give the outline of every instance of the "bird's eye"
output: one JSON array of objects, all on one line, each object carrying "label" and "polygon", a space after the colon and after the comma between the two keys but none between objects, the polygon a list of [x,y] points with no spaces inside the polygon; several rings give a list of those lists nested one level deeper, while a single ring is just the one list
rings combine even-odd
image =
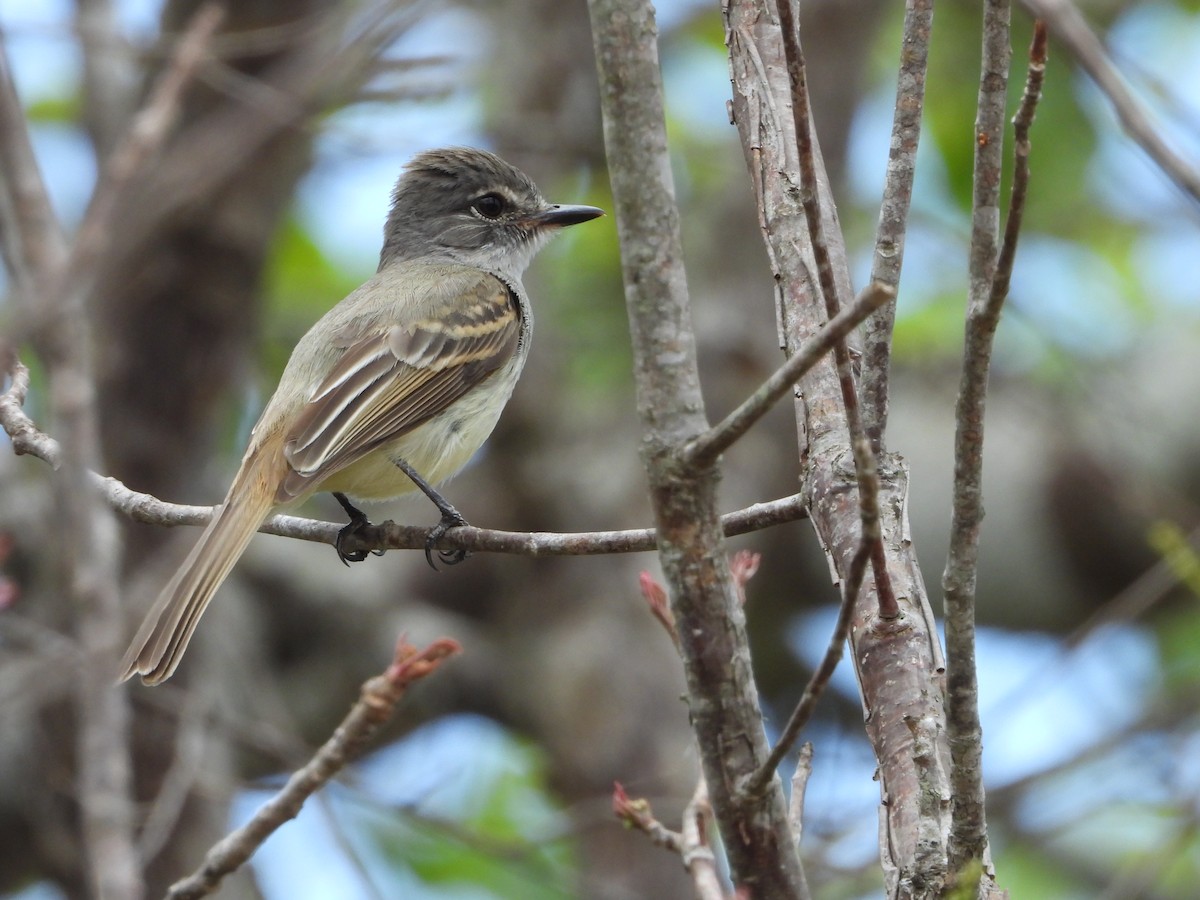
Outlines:
[{"label": "bird's eye", "polygon": [[472,203],[472,208],[480,215],[488,219],[496,219],[503,213],[506,205],[505,200],[497,194],[493,193],[483,194]]}]

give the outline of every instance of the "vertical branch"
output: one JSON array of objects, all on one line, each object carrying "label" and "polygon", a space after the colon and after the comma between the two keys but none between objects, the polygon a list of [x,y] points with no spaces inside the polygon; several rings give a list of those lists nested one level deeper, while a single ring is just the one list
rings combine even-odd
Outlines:
[{"label": "vertical branch", "polygon": [[[902,33],[897,91],[886,176],[875,243],[871,280],[897,290],[902,266],[908,214],[910,208],[924,99],[928,53],[933,15],[933,0],[907,0]],[[864,425],[874,453],[884,452],[889,399],[889,371],[895,312],[895,299],[869,317],[864,332],[863,371],[861,381]]]},{"label": "vertical branch", "polygon": [[987,0],[984,11],[982,63],[974,137],[975,153],[968,301],[963,368],[956,408],[955,467],[950,547],[943,579],[947,654],[947,725],[951,750],[951,828],[948,848],[951,873],[961,873],[971,861],[983,861],[988,846],[981,764],[982,734],[979,717],[975,646],[975,600],[979,531],[983,515],[981,478],[985,400],[993,337],[999,320],[1000,302],[994,300],[1000,235],[1000,190],[1007,91],[1011,61],[1009,0]]},{"label": "vertical branch", "polygon": [[638,407],[644,430],[643,452],[657,524],[660,559],[668,586],[684,661],[691,718],[712,803],[735,882],[755,896],[778,898],[807,896],[778,777],[758,797],[739,797],[738,785],[766,759],[767,747],[737,591],[728,566],[715,505],[718,472],[710,467],[691,467],[681,462],[687,442],[706,429],[667,144],[655,20],[650,0],[591,0],[589,5],[599,72],[605,140],[618,223],[626,297],[634,352]]},{"label": "vertical branch", "polygon": [[121,638],[121,619],[117,593],[118,537],[112,513],[96,494],[88,472],[97,460],[98,438],[88,336],[81,303],[73,309],[60,294],[65,278],[67,250],[62,230],[54,216],[32,148],[4,49],[0,44],[0,162],[4,167],[3,229],[6,261],[17,288],[22,312],[28,320],[36,297],[44,298],[39,318],[56,323],[36,336],[50,375],[50,404],[62,434],[62,453],[53,485],[60,518],[64,581],[73,605],[84,655],[77,677],[76,707],[79,715],[78,789],[84,845],[90,878],[90,892],[97,897],[141,898],[142,882],[132,831],[131,777],[126,742],[129,711],[125,694],[112,686],[112,670]]},{"label": "vertical branch", "polygon": [[[881,800],[881,858],[888,897],[936,896],[945,883],[945,836],[949,828],[947,767],[940,648],[907,521],[907,476],[900,461],[884,455],[878,460],[880,545],[894,588],[898,617],[884,617],[876,583],[863,582],[850,621],[852,657],[861,687],[867,733],[878,759]],[[739,130],[776,286],[786,353],[794,353],[829,320],[815,275],[817,268],[795,173],[801,169],[782,32],[766,0],[728,0],[723,4],[733,86],[733,119]],[[825,359],[799,379],[796,406],[804,489],[811,520],[838,580],[849,583],[862,559],[862,515],[849,462],[851,454],[841,386],[833,360]],[[818,207],[838,296],[850,296],[844,241],[815,140],[812,149]]]},{"label": "vertical branch", "polygon": [[[798,27],[792,12],[793,0],[776,0],[790,85],[794,131],[796,136],[801,184],[801,200],[817,270],[817,279],[826,316],[831,320],[837,316],[842,304],[822,220],[811,117],[809,106],[806,69],[800,44]],[[846,341],[842,340],[834,344],[834,358],[857,481],[862,532],[861,541],[869,549],[880,614],[883,618],[894,619],[899,613],[880,537],[877,471],[873,454],[864,434],[855,378]]]},{"label": "vertical branch", "polygon": [[98,441],[94,387],[90,367],[90,346],[81,303],[71,305],[63,293],[67,253],[60,225],[55,220],[31,145],[4,51],[0,46],[0,157],[5,167],[4,230],[5,255],[18,289],[23,314],[28,318],[36,298],[43,300],[38,316],[55,324],[38,334],[38,344],[46,360],[50,386],[50,405],[62,435],[62,451],[54,482],[64,582],[74,609],[83,657],[77,676],[76,707],[79,718],[78,790],[91,893],[98,897],[141,898],[142,882],[132,831],[131,777],[126,742],[129,712],[125,695],[113,686],[111,674],[121,636],[120,608],[117,593],[118,539],[113,514],[96,494],[88,470],[96,467]]},{"label": "vertical branch", "polygon": [[75,699],[78,718],[78,798],[92,895],[138,899],[144,891],[133,834],[132,776],[127,743],[130,713],[126,693],[112,683],[123,635],[123,621],[118,591],[121,548],[115,519],[90,473],[102,469],[92,333],[86,303],[114,227],[116,203],[150,154],[160,146],[179,106],[179,97],[222,14],[212,5],[202,8],[155,94],[107,165],[75,241],[68,247],[52,213],[5,57],[0,46],[0,159],[5,171],[3,204],[5,257],[18,289],[23,317],[47,366],[50,407],[63,442],[54,482],[64,579],[82,649]]}]

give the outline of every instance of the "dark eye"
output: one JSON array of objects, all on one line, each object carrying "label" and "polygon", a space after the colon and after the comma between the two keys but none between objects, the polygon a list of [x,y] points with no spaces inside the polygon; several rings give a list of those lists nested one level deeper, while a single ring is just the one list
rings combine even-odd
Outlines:
[{"label": "dark eye", "polygon": [[472,207],[477,213],[485,218],[492,219],[498,218],[504,211],[506,204],[504,199],[500,196],[494,193],[488,193],[478,198],[473,202]]}]

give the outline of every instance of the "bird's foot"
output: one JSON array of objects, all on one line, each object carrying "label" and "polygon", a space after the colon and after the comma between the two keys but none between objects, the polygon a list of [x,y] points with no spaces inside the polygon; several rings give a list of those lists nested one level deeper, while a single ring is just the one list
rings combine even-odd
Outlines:
[{"label": "bird's foot", "polygon": [[[450,529],[469,525],[464,517],[450,504],[439,504],[442,516],[438,524],[431,529],[425,543],[425,556],[429,565],[436,571],[437,567],[433,559],[433,552],[437,543]],[[438,559],[445,565],[450,566],[457,565],[463,561],[470,555],[470,551],[461,548],[452,550],[437,550]]]},{"label": "bird's foot", "polygon": [[381,556],[386,552],[380,548],[371,550],[359,549],[347,551],[344,546],[347,539],[358,534],[362,530],[372,524],[364,513],[352,504],[345,495],[335,491],[333,495],[349,516],[350,522],[340,530],[335,541],[335,549],[340,560],[347,566],[352,562],[363,562],[369,554]]}]

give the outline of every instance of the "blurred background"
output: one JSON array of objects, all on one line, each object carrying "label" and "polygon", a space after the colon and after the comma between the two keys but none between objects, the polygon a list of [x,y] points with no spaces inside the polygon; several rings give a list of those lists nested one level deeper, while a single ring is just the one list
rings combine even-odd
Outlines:
[{"label": "blurred background", "polygon": [[[1120,131],[1102,98],[1055,45],[1033,139],[1031,196],[989,396],[979,592],[981,692],[993,851],[1001,883],[1019,897],[1192,897],[1200,877],[1200,564],[1193,549],[1200,518],[1200,208],[1177,193]],[[609,809],[614,779],[674,827],[697,778],[677,657],[639,598],[637,577],[654,556],[537,560],[479,554],[455,570],[432,573],[419,553],[394,552],[346,570],[329,548],[260,536],[223,589],[179,674],[164,688],[133,687],[135,763],[152,894],[198,863],[206,846],[249,813],[328,734],[404,631],[415,645],[451,635],[466,651],[408,698],[385,743],[280,831],[219,896],[282,898],[683,897],[691,892],[677,859],[618,826]],[[251,426],[294,344],[316,318],[374,270],[390,188],[406,159],[428,146],[485,145],[526,170],[552,200],[610,206],[584,0],[474,0],[403,3],[259,0],[232,5],[217,46],[222,58],[188,94],[180,129],[127,211],[94,299],[107,473],[169,501],[213,504],[222,497]],[[559,237],[525,279],[539,319],[529,367],[494,436],[446,493],[474,524],[502,529],[584,531],[649,525],[613,217]],[[71,614],[57,594],[55,526],[43,464],[0,452],[0,892],[23,900],[85,896],[74,795]],[[935,24],[920,162],[898,310],[889,445],[910,463],[912,530],[936,609],[948,535],[954,399],[963,325],[979,10],[942,3]],[[736,132],[727,121],[728,74],[717,3],[663,0],[658,5],[673,161],[710,419],[724,415],[778,364],[771,286]],[[56,208],[67,223],[79,221],[98,171],[197,4],[188,0],[0,0],[0,25]],[[816,0],[803,4],[802,25],[818,130],[861,287],[869,264],[894,100],[901,3]],[[877,788],[852,672],[844,665],[807,736],[816,746],[803,838],[809,877],[819,898],[878,896]],[[829,637],[836,594],[812,531],[802,522],[731,541],[764,556],[747,598],[755,667],[772,727],[785,718]],[[1200,158],[1200,3],[1090,3],[1085,11],[1164,131],[1191,160]],[[783,406],[727,455],[722,495],[727,511],[795,492],[798,469],[794,421]],[[197,534],[126,525],[125,572],[131,627]],[[372,510],[373,518],[432,524],[428,504],[414,500]],[[1030,22],[1015,12],[1013,101],[1020,93]],[[338,520],[337,505],[322,497],[306,512]]]}]

